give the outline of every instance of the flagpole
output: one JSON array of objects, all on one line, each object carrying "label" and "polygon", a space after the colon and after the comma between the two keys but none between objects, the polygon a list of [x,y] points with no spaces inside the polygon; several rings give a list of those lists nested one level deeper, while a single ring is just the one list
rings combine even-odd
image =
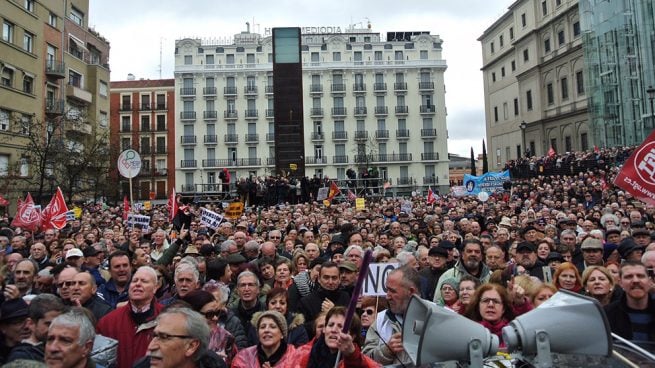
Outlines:
[{"label": "flagpole", "polygon": [[[130,177],[129,180],[130,201],[130,213],[132,209],[133,207],[134,209],[133,198],[133,192],[132,177]],[[134,223],[133,221],[131,230],[135,229],[134,228]],[[129,217],[129,212],[128,215]]]}]

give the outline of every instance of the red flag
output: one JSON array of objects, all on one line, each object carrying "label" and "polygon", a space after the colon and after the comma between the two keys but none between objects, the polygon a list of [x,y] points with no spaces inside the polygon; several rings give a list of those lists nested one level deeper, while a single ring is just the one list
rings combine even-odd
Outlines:
[{"label": "red flag", "polygon": [[167,205],[167,206],[169,210],[169,221],[172,223],[179,209],[179,205],[177,201],[175,188],[173,188],[172,192],[168,200]]},{"label": "red flag", "polygon": [[600,151],[599,147],[595,145],[594,146],[594,151],[595,153],[599,153]]},{"label": "red flag", "polygon": [[655,129],[638,148],[633,153],[627,160],[614,180],[614,184],[630,193],[636,198],[646,203],[655,204]]},{"label": "red flag", "polygon": [[5,207],[9,205],[9,201],[6,199],[1,195],[0,196],[0,206]]},{"label": "red flag", "polygon": [[433,191],[432,190],[430,186],[428,189],[427,200],[427,204],[431,205],[432,204],[436,202],[436,198]]},{"label": "red flag", "polygon": [[330,201],[336,196],[340,194],[341,192],[336,183],[337,182],[332,181],[330,185],[330,187],[328,195],[327,200]]},{"label": "red flag", "polygon": [[128,215],[130,211],[130,204],[127,197],[128,196],[124,196],[123,205],[123,220],[127,220]]},{"label": "red flag", "polygon": [[42,212],[42,229],[45,230],[53,228],[57,229],[61,229],[66,226],[67,218],[66,214],[68,211],[63,194],[63,193],[58,186],[57,189],[50,202]]},{"label": "red flag", "polygon": [[552,158],[553,157],[556,155],[556,152],[552,146],[551,146],[548,151],[548,157]]},{"label": "red flag", "polygon": [[347,193],[347,196],[348,200],[353,201],[357,199],[357,196],[349,189]]},{"label": "red flag", "polygon": [[38,229],[41,223],[41,214],[38,208],[34,204],[33,200],[30,194],[28,193],[24,201],[18,200],[17,212],[11,224],[12,227],[20,227],[32,231]]}]

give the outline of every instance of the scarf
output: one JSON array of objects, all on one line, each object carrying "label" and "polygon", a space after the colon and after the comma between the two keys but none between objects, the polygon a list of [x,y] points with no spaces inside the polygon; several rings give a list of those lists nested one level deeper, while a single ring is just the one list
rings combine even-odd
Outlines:
[{"label": "scarf", "polygon": [[269,363],[271,367],[275,366],[285,354],[287,350],[287,343],[282,339],[278,348],[271,356],[267,356],[263,350],[261,344],[257,344],[257,355],[260,366],[264,366],[262,365],[266,362],[270,362]]},{"label": "scarf", "polygon": [[337,352],[332,353],[330,349],[325,342],[325,337],[323,336],[316,340],[311,350],[307,367],[316,368],[334,368],[337,356]]},{"label": "scarf", "polygon": [[506,346],[502,338],[502,328],[508,325],[510,323],[504,318],[503,318],[498,321],[494,323],[484,320],[480,321],[480,325],[481,324],[486,328],[493,334],[497,335],[499,337],[500,347],[504,347]]}]

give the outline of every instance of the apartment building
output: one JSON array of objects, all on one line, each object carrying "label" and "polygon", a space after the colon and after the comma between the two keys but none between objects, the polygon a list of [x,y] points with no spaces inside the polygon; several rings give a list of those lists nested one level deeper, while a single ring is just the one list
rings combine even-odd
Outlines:
[{"label": "apartment building", "polygon": [[[142,167],[137,177],[133,179],[134,200],[165,199],[175,185],[175,154],[174,143],[176,139],[175,130],[175,79],[149,80],[136,80],[130,75],[128,80],[111,82],[110,136],[112,146],[120,148],[113,153],[117,154],[126,149],[133,149],[140,153],[142,161]],[[129,195],[129,183],[127,179],[120,177],[115,177],[120,183],[121,195]],[[111,162],[115,166],[116,159]]]},{"label": "apartment building", "polygon": [[585,86],[585,73],[581,26],[577,0],[518,0],[478,38],[482,47],[486,134],[489,150],[490,170],[501,169],[507,161],[530,155],[545,155],[551,147],[557,152],[589,149],[592,144]]},{"label": "apartment building", "polygon": [[[89,27],[89,0],[52,1],[18,0],[0,0],[2,31],[0,42],[0,183],[2,194],[9,197],[13,203],[28,190],[35,191],[34,186],[26,183],[20,179],[47,175],[52,186],[64,181],[52,167],[57,163],[49,163],[48,172],[44,171],[25,148],[30,134],[43,134],[44,140],[49,136],[72,152],[81,151],[90,138],[102,135],[108,130],[109,112],[109,43],[99,34]],[[75,185],[84,186],[94,185],[95,178],[80,178]]]},{"label": "apartment building", "polygon": [[[397,194],[432,188],[446,193],[449,185],[444,75],[446,63],[442,56],[442,39],[427,32],[388,32],[385,36],[367,29],[349,29],[345,31],[316,27],[303,29],[301,44],[303,77],[304,151],[305,174],[344,179],[349,168],[359,172],[369,169],[377,170],[381,178],[390,181]],[[205,192],[214,190],[220,170],[227,167],[234,178],[275,174],[275,144],[298,144],[298,142],[275,142],[272,46],[272,37],[246,31],[227,41],[191,39],[177,40],[175,57],[176,129],[181,137],[174,142],[178,155],[175,163],[176,183],[179,192]]]}]

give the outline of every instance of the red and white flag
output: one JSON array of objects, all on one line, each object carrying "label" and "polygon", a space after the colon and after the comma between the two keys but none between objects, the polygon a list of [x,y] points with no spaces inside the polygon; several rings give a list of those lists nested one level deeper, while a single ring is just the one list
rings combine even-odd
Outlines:
[{"label": "red and white flag", "polygon": [[636,198],[646,203],[655,205],[655,131],[653,131],[646,139],[632,154],[626,161],[619,173],[614,180],[614,184],[630,193]]},{"label": "red and white flag", "polygon": [[67,222],[67,218],[66,214],[68,210],[63,194],[63,193],[58,186],[57,189],[50,202],[45,208],[42,213],[42,229],[45,230],[54,228],[57,229],[61,229],[65,227]]},{"label": "red and white flag", "polygon": [[430,186],[428,189],[427,200],[427,204],[431,205],[432,204],[436,202],[436,197],[433,192]]},{"label": "red and white flag", "polygon": [[5,196],[0,195],[0,206],[4,207],[8,206],[10,202],[5,198],[3,197]]},{"label": "red and white flag", "polygon": [[123,205],[123,220],[127,220],[128,215],[130,211],[130,204],[128,199],[127,196],[124,196]]},{"label": "red and white flag", "polygon": [[169,221],[172,223],[179,209],[179,205],[177,201],[175,188],[173,188],[172,192],[168,199],[167,206],[169,210]]},{"label": "red and white flag", "polygon": [[348,200],[353,201],[357,199],[357,196],[349,189],[347,193],[347,196]]},{"label": "red and white flag", "polygon": [[330,187],[328,195],[326,199],[329,201],[330,201],[336,196],[340,194],[341,192],[336,183],[337,182],[332,181],[330,185]]},{"label": "red and white flag", "polygon": [[18,200],[17,211],[15,216],[11,224],[12,227],[20,227],[28,230],[33,231],[39,228],[41,223],[41,214],[39,208],[36,207],[32,198],[30,194],[28,193],[24,201]]}]

